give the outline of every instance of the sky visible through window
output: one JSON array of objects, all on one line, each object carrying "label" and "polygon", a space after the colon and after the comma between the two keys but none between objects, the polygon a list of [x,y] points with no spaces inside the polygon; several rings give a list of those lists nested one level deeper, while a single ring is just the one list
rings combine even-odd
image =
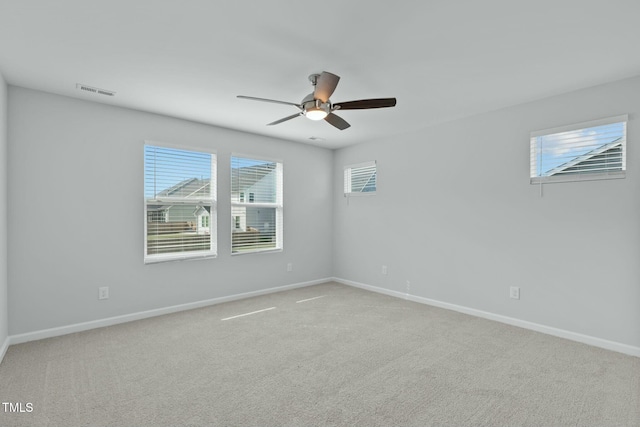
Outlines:
[{"label": "sky visible through window", "polygon": [[246,158],[237,157],[233,157],[232,160],[232,169],[247,167],[258,165],[266,164],[270,164],[274,162],[270,162],[262,160],[257,160]]},{"label": "sky visible through window", "polygon": [[[145,198],[153,198],[159,193],[187,180],[195,178],[202,180],[211,178],[211,154],[209,153],[146,145],[144,149],[145,171]],[[267,161],[244,158],[234,157],[231,167],[234,169],[272,163]]]},{"label": "sky visible through window", "polygon": [[549,171],[574,159],[624,136],[624,122],[623,122],[587,128],[558,133],[536,137],[536,150],[535,154],[536,158],[536,176],[546,176]]},{"label": "sky visible through window", "polygon": [[145,198],[154,198],[156,194],[173,187],[177,184],[189,179],[211,179],[211,172],[212,166],[211,161],[212,155],[208,153],[145,145],[144,153],[145,163]]}]

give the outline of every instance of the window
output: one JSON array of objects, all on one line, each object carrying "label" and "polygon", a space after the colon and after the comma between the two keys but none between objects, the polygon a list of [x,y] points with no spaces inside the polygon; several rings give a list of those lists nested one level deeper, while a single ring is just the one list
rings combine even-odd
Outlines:
[{"label": "window", "polygon": [[376,162],[373,161],[346,166],[344,170],[344,196],[358,194],[375,194],[377,189],[377,177]]},{"label": "window", "polygon": [[[232,253],[237,254],[282,249],[283,245],[282,233],[283,223],[283,163],[239,157],[231,157],[231,215],[234,222],[232,232]],[[248,192],[248,202],[243,196]]]},{"label": "window", "polygon": [[530,146],[530,180],[532,184],[604,179],[624,178],[626,169],[626,130],[627,116],[623,115],[574,125],[535,132],[531,133]]},{"label": "window", "polygon": [[144,263],[181,259],[208,257],[216,255],[215,227],[216,223],[216,189],[215,185],[216,157],[211,153],[192,151],[145,144],[144,152],[145,246]]}]

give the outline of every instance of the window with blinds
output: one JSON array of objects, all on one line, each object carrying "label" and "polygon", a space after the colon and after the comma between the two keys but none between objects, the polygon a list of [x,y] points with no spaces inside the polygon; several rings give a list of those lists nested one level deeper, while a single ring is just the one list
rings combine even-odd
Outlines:
[{"label": "window with blinds", "polygon": [[216,154],[152,145],[144,145],[144,173],[145,229],[144,259],[146,263],[183,259],[211,257],[216,255],[216,186],[215,182],[216,172]]},{"label": "window with blinds", "polygon": [[377,177],[376,162],[374,161],[345,166],[344,173],[344,195],[366,194],[371,195],[376,193],[377,187]]},{"label": "window with blinds", "polygon": [[233,156],[231,160],[231,204],[232,236],[232,254],[240,254],[283,249],[283,164],[278,162]]},{"label": "window with blinds", "polygon": [[532,133],[530,141],[530,180],[532,184],[589,180],[624,178],[626,169],[626,124],[628,119],[628,115],[623,115],[574,125],[540,131]]}]

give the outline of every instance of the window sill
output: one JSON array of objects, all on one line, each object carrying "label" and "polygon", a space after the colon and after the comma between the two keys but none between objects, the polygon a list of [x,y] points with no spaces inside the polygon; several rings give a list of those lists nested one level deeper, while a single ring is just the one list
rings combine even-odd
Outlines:
[{"label": "window sill", "polygon": [[233,252],[232,251],[231,256],[238,256],[252,254],[259,254],[272,253],[283,252],[283,248],[276,248],[272,249],[254,250],[249,251],[249,250],[245,251]]},{"label": "window sill", "polygon": [[205,254],[207,255],[200,254],[202,255],[184,256],[150,256],[144,258],[144,265],[153,264],[169,262],[180,261],[192,261],[208,259],[217,258],[217,254]]},{"label": "window sill", "polygon": [[539,184],[546,184],[568,182],[589,181],[593,181],[615,179],[623,179],[627,176],[625,171],[616,171],[618,172],[602,173],[569,174],[562,176],[534,177],[530,178],[530,184],[534,185]]},{"label": "window sill", "polygon": [[378,193],[375,191],[371,191],[373,192],[358,192],[348,193],[344,193],[344,197],[353,197],[370,196],[374,196]]}]

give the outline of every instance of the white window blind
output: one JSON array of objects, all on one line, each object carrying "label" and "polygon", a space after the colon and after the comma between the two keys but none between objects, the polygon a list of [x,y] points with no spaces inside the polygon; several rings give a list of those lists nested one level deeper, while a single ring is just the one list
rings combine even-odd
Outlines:
[{"label": "white window blind", "polygon": [[627,115],[614,117],[546,130],[531,133],[530,146],[530,178],[532,184],[589,180],[624,178],[626,169],[626,124],[628,119]]},{"label": "white window blind", "polygon": [[215,183],[216,157],[211,153],[179,149],[153,145],[145,145],[144,152],[145,249],[144,258],[146,263],[180,259],[208,257],[216,256],[216,187]]},{"label": "white window blind", "polygon": [[236,254],[283,249],[283,167],[282,163],[271,161],[232,156],[231,161],[231,202],[232,234],[232,253]]},{"label": "white window blind", "polygon": [[376,162],[374,161],[345,166],[344,173],[344,195],[363,194],[375,194],[377,187],[377,175]]}]

